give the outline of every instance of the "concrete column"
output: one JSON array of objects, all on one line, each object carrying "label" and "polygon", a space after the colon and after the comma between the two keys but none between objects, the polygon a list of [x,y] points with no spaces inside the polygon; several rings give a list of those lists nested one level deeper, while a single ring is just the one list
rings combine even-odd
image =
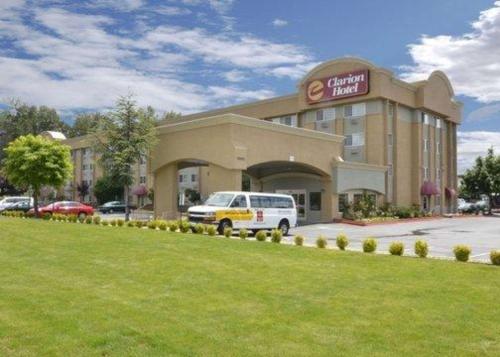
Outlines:
[{"label": "concrete column", "polygon": [[210,164],[208,165],[207,176],[203,179],[205,179],[206,186],[208,193],[219,191],[241,191],[242,185],[242,171],[237,169],[227,169],[217,165]]},{"label": "concrete column", "polygon": [[333,187],[331,178],[323,179],[322,182],[323,189],[322,194],[322,205],[321,222],[331,222],[335,219],[342,218],[340,213],[338,210],[338,195],[333,193]]},{"label": "concrete column", "polygon": [[156,217],[160,217],[166,219],[173,219],[178,218],[177,200],[178,182],[177,174],[178,172],[176,164],[170,164],[161,168],[154,173],[154,212]]}]

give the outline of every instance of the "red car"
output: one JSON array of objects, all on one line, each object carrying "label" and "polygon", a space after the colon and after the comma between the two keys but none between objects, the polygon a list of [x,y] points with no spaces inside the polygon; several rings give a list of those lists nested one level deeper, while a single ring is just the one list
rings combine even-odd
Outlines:
[{"label": "red car", "polygon": [[[70,215],[71,214],[76,214],[80,219],[88,215],[93,215],[94,211],[93,207],[74,201],[61,201],[59,202],[55,202],[45,206],[39,208],[39,215],[41,216],[47,213],[53,214],[53,213]],[[33,212],[33,208],[31,211]]]}]

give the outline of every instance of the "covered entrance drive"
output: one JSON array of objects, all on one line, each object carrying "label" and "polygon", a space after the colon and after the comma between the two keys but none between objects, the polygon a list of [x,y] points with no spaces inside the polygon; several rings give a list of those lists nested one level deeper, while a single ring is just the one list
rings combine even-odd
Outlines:
[{"label": "covered entrance drive", "polygon": [[151,165],[154,176],[154,200],[156,216],[170,219],[178,216],[177,200],[178,184],[177,175],[178,169],[188,163],[203,163],[203,175],[200,190],[204,196],[216,191],[242,191],[242,177],[247,174],[250,178],[250,190],[264,192],[295,191],[303,222],[328,222],[337,216],[337,198],[332,186],[332,164],[342,151],[343,137],[299,128],[294,128],[257,119],[231,114],[226,114],[207,118],[159,127],[159,142],[152,154]]}]

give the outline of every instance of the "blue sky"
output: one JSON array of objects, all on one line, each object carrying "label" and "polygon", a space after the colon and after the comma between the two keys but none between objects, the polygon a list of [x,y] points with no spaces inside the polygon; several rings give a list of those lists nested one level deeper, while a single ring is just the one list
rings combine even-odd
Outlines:
[{"label": "blue sky", "polygon": [[187,113],[294,92],[297,81],[309,69],[319,62],[346,55],[360,56],[391,70],[403,79],[414,80],[425,78],[432,70],[441,69],[450,77],[458,98],[464,103],[464,118],[459,137],[459,164],[462,169],[469,165],[473,157],[484,152],[489,145],[500,145],[500,1],[471,0],[393,0],[253,1],[231,0],[103,0],[75,1],[53,0],[1,0],[0,5],[0,103],[6,104],[10,98],[18,98],[27,103],[54,107],[69,121],[76,112],[105,110],[111,106],[118,95],[133,91],[141,105],[151,105],[159,111],[174,110]]}]

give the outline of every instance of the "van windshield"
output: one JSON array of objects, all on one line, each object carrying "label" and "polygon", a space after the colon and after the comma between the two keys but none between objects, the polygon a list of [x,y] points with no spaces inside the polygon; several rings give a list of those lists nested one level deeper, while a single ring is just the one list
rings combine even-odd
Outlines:
[{"label": "van windshield", "polygon": [[227,207],[232,200],[234,196],[234,194],[224,193],[216,193],[212,195],[205,201],[205,205],[210,206],[223,207]]}]

